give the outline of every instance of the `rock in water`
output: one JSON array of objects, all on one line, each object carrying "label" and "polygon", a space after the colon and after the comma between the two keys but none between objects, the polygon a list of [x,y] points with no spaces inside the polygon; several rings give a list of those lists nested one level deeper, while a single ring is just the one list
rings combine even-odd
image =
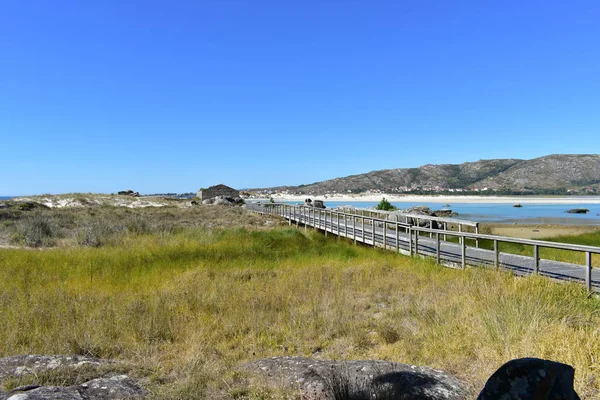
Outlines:
[{"label": "rock in water", "polygon": [[574,208],[576,209],[571,209],[566,211],[566,213],[584,214],[588,213],[589,211],[589,209],[581,208]]},{"label": "rock in water", "polygon": [[464,399],[467,394],[460,381],[444,372],[428,368],[397,363],[371,360],[355,361],[334,361],[318,360],[299,357],[276,357],[252,362],[243,365],[244,369],[261,375],[268,385],[301,390],[303,400],[369,399],[437,400],[455,400]]},{"label": "rock in water", "polygon": [[498,369],[489,379],[476,400],[580,400],[573,387],[574,369],[569,365],[547,360],[532,358],[523,358],[509,361]]}]

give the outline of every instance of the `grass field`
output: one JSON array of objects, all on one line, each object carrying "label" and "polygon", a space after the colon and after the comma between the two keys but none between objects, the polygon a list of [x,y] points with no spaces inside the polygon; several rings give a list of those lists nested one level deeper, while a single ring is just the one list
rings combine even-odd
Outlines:
[{"label": "grass field", "polygon": [[140,232],[131,229],[118,235],[119,239],[97,247],[72,245],[42,250],[20,249],[0,249],[0,356],[27,353],[60,354],[85,354],[125,361],[131,374],[142,377],[156,399],[235,398],[268,399],[279,395],[258,387],[247,388],[247,377],[235,369],[242,362],[270,356],[291,355],[340,359],[381,359],[440,368],[466,381],[474,395],[499,365],[515,357],[535,356],[564,362],[576,367],[576,389],[583,398],[596,398],[600,393],[600,301],[588,297],[580,285],[555,283],[539,277],[515,278],[506,273],[475,268],[462,271],[439,267],[430,261],[413,259],[381,250],[354,245],[346,241],[286,227],[268,228],[253,217],[240,215],[239,221],[250,218],[246,228],[214,228],[200,223],[180,229]]}]

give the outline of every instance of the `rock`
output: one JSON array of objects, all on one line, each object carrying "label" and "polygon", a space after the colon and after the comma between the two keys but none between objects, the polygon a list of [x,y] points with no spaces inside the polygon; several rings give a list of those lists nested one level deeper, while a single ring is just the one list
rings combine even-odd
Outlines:
[{"label": "rock", "polygon": [[136,197],[140,197],[140,193],[139,192],[135,192],[132,190],[127,190],[125,191],[120,191],[117,193],[118,195],[129,196]]},{"label": "rock", "polygon": [[[443,229],[443,224],[436,221],[432,221],[425,219],[412,218],[408,218],[408,222],[409,224],[421,227],[435,229]],[[406,210],[400,212],[401,214],[405,213],[408,214],[428,216],[436,216],[434,211],[432,211],[429,207],[425,206],[414,206],[416,207],[411,207]]]},{"label": "rock", "polygon": [[433,400],[454,400],[463,399],[467,394],[460,381],[444,372],[424,367],[420,367],[397,363],[371,360],[357,361],[332,361],[318,360],[299,357],[277,357],[249,362],[241,367],[246,370],[257,374],[262,377],[267,385],[278,386],[288,389],[300,389],[303,400],[368,399],[374,399]]},{"label": "rock", "polygon": [[574,208],[576,209],[571,209],[566,211],[566,213],[583,214],[585,214],[589,212],[589,209],[581,208]]},{"label": "rock", "polygon": [[571,366],[553,361],[534,358],[523,358],[509,361],[498,369],[489,379],[476,400],[580,400],[573,387],[574,370]]},{"label": "rock", "polygon": [[193,206],[199,205],[199,202],[195,200],[192,200],[191,203],[192,207]]},{"label": "rock", "polygon": [[7,400],[110,400],[133,399],[143,399],[147,394],[146,390],[137,385],[132,379],[125,375],[119,375],[108,378],[99,378],[91,380],[80,385],[66,386],[57,386],[39,387],[31,390],[23,391],[14,390],[4,397]]},{"label": "rock", "polygon": [[432,211],[429,207],[425,206],[415,206],[408,208],[405,212],[404,210],[405,213],[421,215],[426,215],[431,216],[433,212]]},{"label": "rock", "polygon": [[213,206],[214,205],[225,205],[230,206],[235,204],[234,200],[232,197],[224,196],[218,196],[214,198]]},{"label": "rock", "polygon": [[322,209],[326,208],[322,200],[311,200],[310,198],[306,198],[304,204],[305,206],[317,208],[322,208]]},{"label": "rock", "polygon": [[524,207],[519,203],[517,203],[513,205],[513,207],[518,208]]},{"label": "rock", "polygon": [[451,217],[458,216],[458,213],[454,212],[450,209],[440,209],[442,210],[437,210],[432,212],[432,216],[438,217],[442,217],[446,218],[447,217]]},{"label": "rock", "polygon": [[0,383],[10,377],[18,377],[26,375],[36,375],[40,373],[61,368],[70,368],[75,369],[83,367],[92,368],[114,364],[109,360],[102,360],[97,358],[81,356],[74,356],[56,355],[52,356],[40,355],[17,355],[0,359]]},{"label": "rock", "polygon": [[[147,391],[141,387],[132,379],[125,375],[105,376],[112,367],[113,371],[118,368],[118,363],[111,360],[105,360],[92,357],[57,355],[52,356],[38,355],[18,355],[0,359],[0,400],[61,400],[65,399],[100,400],[133,399],[141,399],[147,395]],[[49,373],[53,380],[59,379],[72,380],[81,379],[85,376],[92,377],[99,376],[84,383],[65,386],[38,386]],[[42,380],[39,384],[19,386],[5,394],[1,390],[7,379],[16,380],[33,381]]]},{"label": "rock", "polygon": [[202,201],[202,204],[209,205],[226,205],[230,206],[235,205],[242,205],[246,202],[240,197],[220,196],[216,196],[216,197],[208,199]]},{"label": "rock", "polygon": [[323,201],[321,200],[313,200],[312,205],[312,206],[316,208],[320,208],[322,209],[326,208]]}]

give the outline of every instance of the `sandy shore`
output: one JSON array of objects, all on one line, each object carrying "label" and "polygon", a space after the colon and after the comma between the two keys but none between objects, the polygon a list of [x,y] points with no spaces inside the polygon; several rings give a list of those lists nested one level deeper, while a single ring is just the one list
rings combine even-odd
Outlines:
[{"label": "sandy shore", "polygon": [[286,201],[295,201],[302,202],[305,198],[317,199],[336,202],[378,202],[384,197],[391,202],[417,202],[440,203],[502,203],[515,204],[515,203],[526,204],[600,204],[600,196],[547,197],[523,196],[428,196],[406,195],[379,194],[357,195],[346,195],[304,196],[276,194],[272,196],[275,201],[279,200]]},{"label": "sandy shore", "polygon": [[558,236],[571,235],[576,235],[600,231],[600,226],[578,225],[566,225],[544,224],[505,224],[483,223],[481,229],[486,233],[496,235],[520,238],[535,239],[549,238]]}]

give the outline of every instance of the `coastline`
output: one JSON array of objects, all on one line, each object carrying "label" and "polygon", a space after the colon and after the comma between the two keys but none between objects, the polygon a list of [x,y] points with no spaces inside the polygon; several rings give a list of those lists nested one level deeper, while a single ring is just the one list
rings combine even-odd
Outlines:
[{"label": "coastline", "polygon": [[[438,196],[432,195],[407,195],[385,194],[349,195],[340,195],[342,194],[316,196],[306,195],[301,196],[295,195],[276,194],[271,196],[274,200],[303,202],[307,198],[315,199],[333,202],[379,202],[384,197],[391,202],[416,202],[439,203],[478,203],[535,204],[600,204],[600,196],[547,197],[535,196],[454,196],[442,195]],[[252,200],[266,200],[257,198]]]}]

